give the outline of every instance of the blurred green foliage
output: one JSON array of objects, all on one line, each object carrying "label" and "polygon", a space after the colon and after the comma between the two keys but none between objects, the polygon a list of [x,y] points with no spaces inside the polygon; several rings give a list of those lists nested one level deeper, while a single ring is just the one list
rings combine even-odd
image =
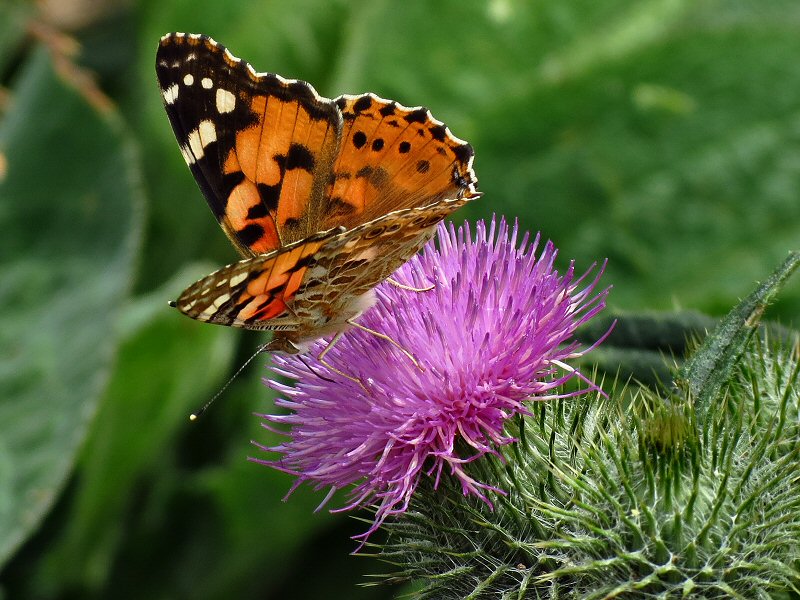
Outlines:
[{"label": "blurred green foliage", "polygon": [[[248,441],[276,442],[251,413],[271,410],[271,393],[259,383],[263,368],[250,367],[200,423],[189,424],[185,416],[210,397],[262,338],[190,321],[165,307],[184,285],[237,257],[210,214],[182,159],[164,113],[154,74],[155,49],[160,35],[173,30],[208,33],[260,69],[308,80],[325,96],[371,91],[409,105],[423,104],[476,148],[475,166],[485,197],[457,215],[457,219],[505,214],[552,239],[581,269],[608,256],[605,283],[615,285],[610,304],[627,312],[682,307],[720,315],[800,242],[800,18],[800,4],[791,0],[592,0],[392,2],[388,0],[176,1],[26,3],[9,0],[0,4],[0,490],[0,582],[9,598],[389,598],[401,590],[353,587],[377,566],[347,555],[362,524],[346,517],[311,512],[323,495],[302,489],[282,504],[292,479],[245,460],[258,452]],[[790,322],[800,307],[800,288],[794,282],[782,295],[775,314]]]}]

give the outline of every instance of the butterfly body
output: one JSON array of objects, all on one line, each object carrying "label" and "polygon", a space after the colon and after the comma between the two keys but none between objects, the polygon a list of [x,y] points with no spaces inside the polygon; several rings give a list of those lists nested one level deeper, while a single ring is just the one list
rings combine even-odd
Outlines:
[{"label": "butterfly body", "polygon": [[371,94],[324,99],[307,83],[256,71],[207,36],[172,34],[162,37],[155,63],[165,106],[182,154],[225,233],[244,259],[214,272],[186,289],[175,304],[182,312],[198,320],[242,328],[276,331],[272,350],[295,352],[306,342],[342,330],[374,302],[372,289],[412,256],[431,238],[437,223],[477,195],[470,145],[456,138],[424,108],[407,108]]}]

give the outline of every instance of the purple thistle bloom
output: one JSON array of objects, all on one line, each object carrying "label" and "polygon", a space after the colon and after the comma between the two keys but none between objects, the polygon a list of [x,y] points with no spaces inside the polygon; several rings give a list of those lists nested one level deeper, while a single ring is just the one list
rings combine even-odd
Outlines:
[{"label": "purple thistle bloom", "polygon": [[[557,249],[548,241],[537,258],[538,234],[530,245],[527,232],[518,243],[517,225],[510,230],[503,218],[496,226],[494,218],[488,227],[479,221],[474,242],[468,224],[458,229],[439,224],[437,249],[433,243],[393,274],[396,281],[419,288],[435,286],[431,291],[415,292],[384,283],[376,289],[377,305],[359,318],[359,323],[392,338],[415,356],[422,370],[389,342],[353,328],[330,349],[324,360],[362,383],[329,370],[312,358],[313,371],[297,356],[273,355],[274,371],[295,380],[294,387],[274,381],[265,382],[284,396],[275,403],[291,412],[286,415],[262,415],[266,429],[277,423],[291,426],[290,439],[277,447],[258,447],[283,455],[277,460],[257,460],[298,477],[289,493],[306,480],[317,489],[331,488],[324,505],[336,489],[352,485],[348,502],[339,512],[372,503],[378,505],[374,524],[360,537],[364,540],[389,516],[404,512],[421,475],[434,477],[436,486],[443,471],[459,479],[464,496],[473,494],[491,506],[486,490],[502,491],[470,478],[463,465],[516,440],[503,434],[504,422],[517,414],[530,414],[524,403],[565,396],[557,388],[579,373],[565,363],[598,345],[583,348],[572,338],[576,329],[604,308],[608,289],[593,293],[605,265],[588,284],[585,280],[594,267],[576,279],[572,263],[563,276],[553,269]],[[317,357],[328,342],[317,342],[308,355]]]}]

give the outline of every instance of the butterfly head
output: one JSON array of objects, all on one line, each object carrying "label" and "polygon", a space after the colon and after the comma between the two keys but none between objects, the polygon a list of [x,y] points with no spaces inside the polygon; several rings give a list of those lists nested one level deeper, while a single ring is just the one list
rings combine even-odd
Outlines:
[{"label": "butterfly head", "polygon": [[261,350],[267,352],[276,352],[293,355],[304,353],[308,349],[298,340],[294,339],[286,332],[282,332],[276,332],[272,340],[262,346]]}]

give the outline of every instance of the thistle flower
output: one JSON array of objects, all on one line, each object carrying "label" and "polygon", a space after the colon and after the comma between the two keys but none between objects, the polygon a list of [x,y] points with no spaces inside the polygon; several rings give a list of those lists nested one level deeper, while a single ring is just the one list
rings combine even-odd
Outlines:
[{"label": "thistle flower", "polygon": [[434,286],[430,291],[414,292],[385,283],[376,288],[377,304],[359,319],[360,324],[386,335],[415,356],[418,366],[389,342],[361,330],[351,329],[327,353],[324,360],[342,372],[331,371],[314,359],[328,344],[320,341],[309,351],[312,363],[298,356],[274,356],[274,371],[295,380],[293,387],[274,380],[265,382],[284,396],[275,403],[290,411],[285,415],[261,415],[268,430],[276,424],[291,426],[290,439],[276,447],[258,447],[282,455],[276,460],[256,460],[297,476],[292,490],[304,482],[330,490],[323,506],[337,488],[353,486],[341,511],[375,503],[377,516],[370,529],[359,537],[364,540],[389,516],[404,512],[422,475],[432,478],[434,488],[444,473],[456,478],[464,495],[473,495],[492,506],[486,491],[504,492],[474,479],[464,471],[464,465],[516,440],[504,433],[504,424],[516,414],[531,414],[525,403],[567,396],[560,386],[580,373],[565,362],[583,355],[597,344],[583,348],[573,338],[576,329],[604,308],[608,289],[594,292],[603,268],[589,281],[590,271],[577,278],[572,263],[563,275],[553,268],[557,252],[551,241],[539,252],[539,235],[531,242],[527,233],[518,241],[518,229],[493,219],[489,225],[479,221],[474,242],[469,227],[438,226],[438,249],[433,243],[394,274],[394,280],[418,288]]}]

